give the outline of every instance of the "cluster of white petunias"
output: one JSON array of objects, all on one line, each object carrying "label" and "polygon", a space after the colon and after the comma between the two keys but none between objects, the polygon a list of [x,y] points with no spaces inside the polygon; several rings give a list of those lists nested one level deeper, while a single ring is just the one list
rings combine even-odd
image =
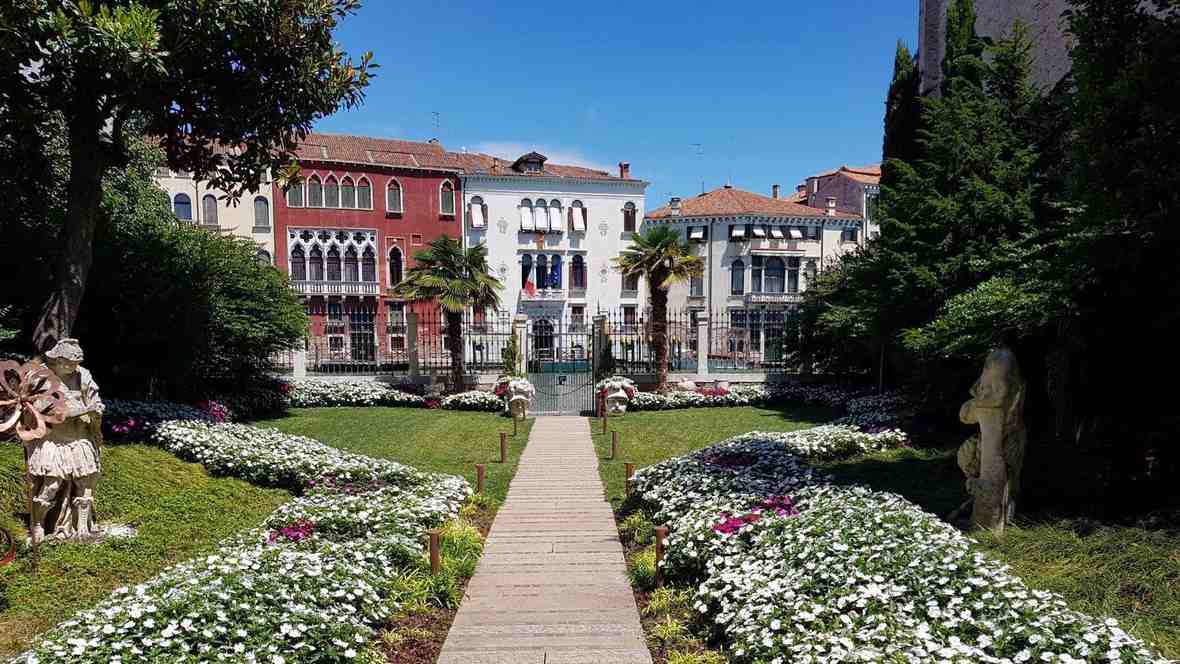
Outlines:
[{"label": "cluster of white petunias", "polygon": [[651,392],[636,392],[629,403],[629,409],[635,411],[667,410],[700,407],[727,407],[777,405],[815,405],[846,409],[848,414],[836,422],[870,428],[884,428],[896,426],[900,417],[908,413],[911,407],[904,395],[900,393],[877,395],[866,394],[864,390],[829,385],[787,384],[774,385],[738,385],[727,390],[704,388],[696,392],[681,391],[662,394]]},{"label": "cluster of white petunias", "polygon": [[504,410],[504,401],[491,392],[474,390],[455,394],[442,398],[441,405],[442,409],[469,411],[496,412]]},{"label": "cluster of white petunias", "polygon": [[168,421],[159,427],[154,440],[183,457],[204,463],[211,471],[264,484],[304,489],[306,493],[277,509],[260,528],[222,542],[214,553],[176,566],[135,587],[118,589],[103,603],[56,627],[14,661],[23,664],[113,662],[307,662],[348,661],[363,652],[374,631],[397,609],[410,585],[400,582],[411,561],[422,554],[424,532],[455,516],[471,489],[461,478],[420,472],[403,465],[337,451],[313,440],[242,425]]},{"label": "cluster of white petunias", "polygon": [[425,398],[405,392],[375,381],[334,381],[319,379],[304,379],[291,382],[290,405],[294,407],[378,406],[400,406],[421,407],[425,405]]},{"label": "cluster of white petunias", "polygon": [[[1068,609],[1060,596],[1030,589],[1004,566],[973,550],[969,539],[958,530],[898,496],[861,487],[835,485],[799,457],[825,434],[798,432],[791,434],[748,434],[641,471],[635,478],[636,488],[656,512],[655,520],[671,525],[664,568],[671,578],[697,586],[695,607],[728,645],[736,662],[986,662],[1166,662],[1112,620],[1100,620]],[[879,444],[866,441],[865,450]]]}]

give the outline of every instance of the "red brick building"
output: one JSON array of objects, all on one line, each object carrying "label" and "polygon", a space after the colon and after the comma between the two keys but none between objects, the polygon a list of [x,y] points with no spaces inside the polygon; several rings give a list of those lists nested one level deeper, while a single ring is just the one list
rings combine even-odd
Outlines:
[{"label": "red brick building", "polygon": [[305,298],[311,324],[308,363],[316,366],[332,363],[404,363],[406,313],[414,311],[423,316],[438,313],[434,303],[406,303],[391,292],[414,262],[413,254],[440,236],[462,237],[461,154],[448,153],[436,142],[416,142],[327,134],[311,134],[297,149],[303,182],[274,190],[275,263],[290,275],[293,287]]}]

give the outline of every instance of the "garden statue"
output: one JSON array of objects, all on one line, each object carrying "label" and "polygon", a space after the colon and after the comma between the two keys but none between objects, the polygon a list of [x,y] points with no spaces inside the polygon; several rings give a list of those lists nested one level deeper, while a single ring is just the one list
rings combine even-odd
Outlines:
[{"label": "garden statue", "polygon": [[1013,517],[1020,483],[1020,474],[1026,447],[1026,432],[1023,419],[1025,384],[1013,352],[1006,346],[989,353],[980,376],[971,390],[973,398],[961,406],[960,418],[963,423],[980,425],[980,433],[964,443],[958,453],[958,463],[967,476],[967,490],[971,497],[957,512],[964,510],[968,504],[972,505],[971,521],[974,526],[1002,531],[1005,523]]},{"label": "garden statue", "polygon": [[[75,339],[63,339],[45,354],[45,364],[62,383],[65,402],[64,418],[46,431],[42,437],[25,441],[29,472],[33,487],[33,495],[30,536],[36,540],[42,539],[48,530],[55,538],[83,541],[100,536],[94,508],[94,495],[100,475],[101,418],[104,408],[98,392],[98,387],[87,370],[80,366],[84,354]],[[55,516],[55,523],[47,522]]]},{"label": "garden statue", "polygon": [[531,400],[535,394],[535,390],[529,381],[519,378],[513,378],[507,381],[503,393],[506,399],[507,410],[513,418],[522,419],[526,417]]},{"label": "garden statue", "polygon": [[601,400],[601,404],[606,415],[618,415],[625,414],[629,402],[637,392],[634,382],[623,376],[614,376],[605,379],[596,384],[596,392]]}]

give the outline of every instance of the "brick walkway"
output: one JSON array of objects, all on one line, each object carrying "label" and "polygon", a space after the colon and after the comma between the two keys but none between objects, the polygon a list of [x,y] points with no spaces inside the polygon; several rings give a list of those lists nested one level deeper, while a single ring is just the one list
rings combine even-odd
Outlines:
[{"label": "brick walkway", "polygon": [[580,417],[539,417],[533,429],[507,497],[494,522],[483,555],[438,660],[438,664],[652,664],[644,639],[611,509],[605,499],[587,419]]}]

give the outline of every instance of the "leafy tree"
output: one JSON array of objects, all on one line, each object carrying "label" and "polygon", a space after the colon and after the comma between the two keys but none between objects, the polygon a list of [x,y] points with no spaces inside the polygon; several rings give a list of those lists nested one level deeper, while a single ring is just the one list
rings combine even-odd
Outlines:
[{"label": "leafy tree", "polygon": [[652,312],[652,342],[657,368],[658,389],[663,392],[667,386],[668,363],[667,308],[668,290],[672,284],[688,282],[691,277],[703,274],[704,263],[701,257],[694,255],[690,245],[680,240],[678,234],[668,226],[653,226],[643,233],[633,236],[631,245],[612,260],[615,266],[624,276],[642,275],[649,285],[649,295]]},{"label": "leafy tree", "polygon": [[235,199],[245,190],[256,190],[268,172],[288,164],[283,174],[289,176],[292,150],[317,118],[359,103],[373,66],[367,53],[355,64],[331,39],[339,20],[357,9],[359,0],[241,0],[234,2],[127,0],[97,3],[86,0],[25,0],[0,7],[0,114],[26,147],[42,128],[48,115],[62,118],[68,167],[64,193],[66,204],[54,284],[34,330],[35,345],[42,349],[70,333],[81,306],[93,258],[92,248],[102,198],[102,176],[127,162],[124,136],[137,122],[164,147],[170,166],[189,171]]},{"label": "leafy tree", "polygon": [[467,309],[480,310],[498,307],[501,282],[490,273],[487,262],[487,250],[483,244],[464,250],[459,240],[444,236],[430,242],[425,249],[414,254],[415,266],[408,270],[403,280],[394,289],[395,293],[415,302],[436,302],[442,307],[447,325],[447,345],[451,358],[451,387],[455,392],[464,389],[464,349],[462,337],[462,316]]}]

